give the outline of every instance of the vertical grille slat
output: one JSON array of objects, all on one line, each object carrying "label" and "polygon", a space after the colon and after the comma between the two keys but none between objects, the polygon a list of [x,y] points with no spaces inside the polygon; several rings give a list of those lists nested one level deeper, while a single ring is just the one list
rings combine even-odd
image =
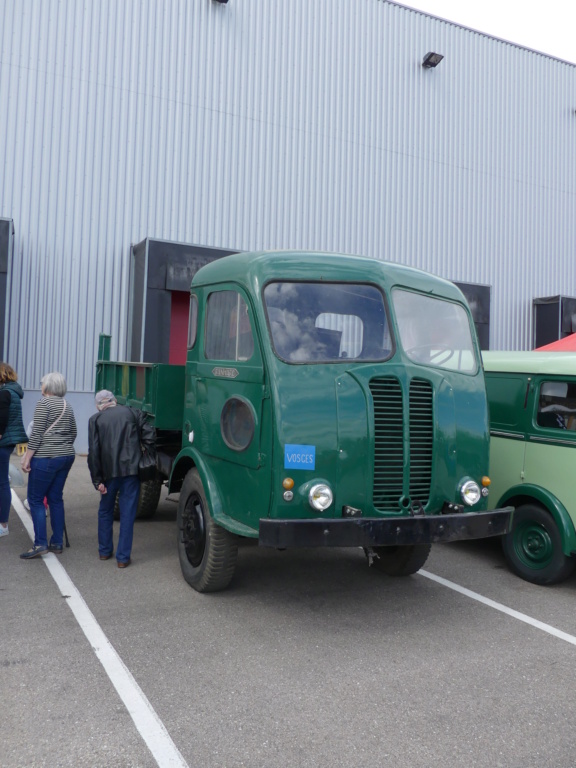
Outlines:
[{"label": "vertical grille slat", "polygon": [[[405,487],[413,502],[419,502],[424,508],[429,500],[431,487],[434,432],[433,421],[433,390],[429,381],[413,379],[409,388],[409,423],[404,425],[404,395],[400,381],[392,377],[383,377],[371,380],[369,385],[374,407],[374,429],[375,433],[373,499],[374,507],[381,511],[395,513],[400,512],[400,499],[406,494]],[[408,428],[409,462],[410,474],[405,483],[404,472],[405,457],[404,452],[406,427]]]},{"label": "vertical grille slat", "polygon": [[411,499],[419,502],[424,508],[429,500],[432,477],[432,465],[434,436],[433,419],[433,394],[431,384],[427,381],[415,379],[410,382],[409,402],[410,406],[410,476],[409,491]]},{"label": "vertical grille slat", "polygon": [[393,378],[381,378],[371,380],[370,387],[374,405],[375,447],[373,498],[374,506],[383,511],[396,512],[399,507],[399,500],[403,493],[404,438],[403,415],[403,395],[400,382]]}]

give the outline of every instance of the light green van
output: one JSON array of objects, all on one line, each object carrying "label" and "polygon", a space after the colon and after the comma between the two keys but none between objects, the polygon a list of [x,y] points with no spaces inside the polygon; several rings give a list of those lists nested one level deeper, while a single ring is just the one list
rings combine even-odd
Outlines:
[{"label": "light green van", "polygon": [[490,504],[495,506],[510,505],[515,507],[511,531],[503,538],[504,552],[510,568],[522,578],[535,584],[548,585],[562,581],[572,573],[576,564],[576,353],[540,352],[483,352],[483,358],[490,411],[491,454],[490,461]]}]

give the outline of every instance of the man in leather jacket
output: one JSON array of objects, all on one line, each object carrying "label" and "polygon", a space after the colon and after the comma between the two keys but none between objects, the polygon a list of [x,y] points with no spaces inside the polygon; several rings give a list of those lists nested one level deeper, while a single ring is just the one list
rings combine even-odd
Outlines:
[{"label": "man in leather jacket", "polygon": [[94,486],[101,494],[98,516],[98,538],[100,560],[109,560],[113,555],[113,525],[115,501],[118,495],[120,515],[120,528],[116,553],[118,568],[130,566],[133,537],[133,528],[137,510],[140,487],[138,468],[143,446],[155,451],[155,430],[147,421],[146,415],[141,411],[118,404],[115,395],[107,390],[101,390],[94,396],[98,412],[89,418],[89,441],[88,466]]}]

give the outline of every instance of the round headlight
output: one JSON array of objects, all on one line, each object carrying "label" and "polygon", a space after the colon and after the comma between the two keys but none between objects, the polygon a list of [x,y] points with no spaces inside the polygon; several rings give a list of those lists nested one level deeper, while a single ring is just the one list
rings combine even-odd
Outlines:
[{"label": "round headlight", "polygon": [[468,506],[472,506],[480,500],[481,496],[481,492],[478,484],[474,481],[468,479],[462,486],[460,491],[463,502]]},{"label": "round headlight", "polygon": [[308,499],[312,508],[318,511],[324,511],[333,503],[333,494],[331,489],[328,485],[319,483],[314,485],[310,489]]}]

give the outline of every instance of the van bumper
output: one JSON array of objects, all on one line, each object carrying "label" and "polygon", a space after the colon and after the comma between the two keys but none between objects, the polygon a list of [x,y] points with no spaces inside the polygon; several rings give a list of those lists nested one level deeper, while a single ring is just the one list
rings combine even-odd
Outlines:
[{"label": "van bumper", "polygon": [[442,543],[499,536],[510,531],[513,506],[486,512],[386,518],[304,519],[261,519],[259,525],[259,545],[278,548],[299,547],[353,547],[408,546],[418,544]]}]

